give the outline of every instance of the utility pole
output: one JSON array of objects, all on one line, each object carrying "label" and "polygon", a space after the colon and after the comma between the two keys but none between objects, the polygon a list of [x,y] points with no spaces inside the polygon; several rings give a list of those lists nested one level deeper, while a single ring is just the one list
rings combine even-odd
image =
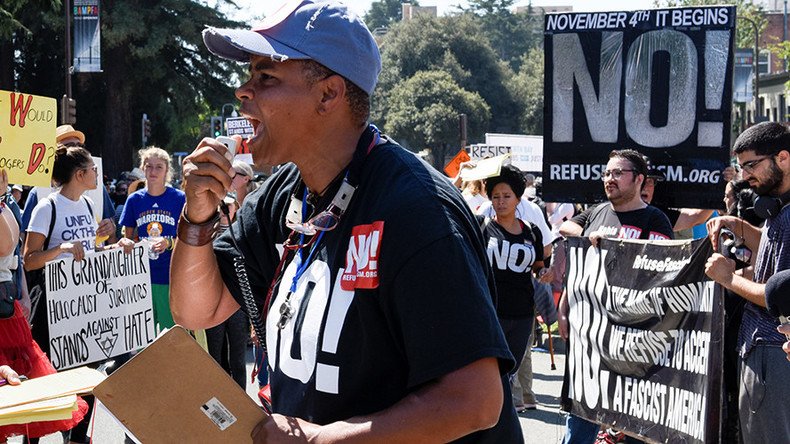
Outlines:
[{"label": "utility pole", "polygon": [[72,84],[71,80],[72,68],[71,39],[71,0],[64,0],[65,14],[65,68],[65,89],[67,98],[72,98]]},{"label": "utility pole", "polygon": [[742,16],[737,18],[746,21],[752,25],[755,34],[754,55],[754,60],[753,58],[755,79],[754,84],[754,123],[759,123],[762,112],[761,114],[759,99],[759,29],[756,23],[750,19]]},{"label": "utility pole", "polygon": [[467,144],[467,118],[466,114],[459,114],[459,134],[461,149],[465,148]]}]

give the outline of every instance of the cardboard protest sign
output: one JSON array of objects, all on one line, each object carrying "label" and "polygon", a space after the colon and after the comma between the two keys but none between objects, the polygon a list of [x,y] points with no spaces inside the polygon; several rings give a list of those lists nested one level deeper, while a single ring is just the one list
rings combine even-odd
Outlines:
[{"label": "cardboard protest sign", "polygon": [[87,253],[83,261],[75,261],[71,258],[60,259],[47,263],[45,273],[47,293],[47,310],[50,338],[50,360],[58,370],[92,363],[145,347],[155,339],[148,244],[142,241],[134,247],[132,253],[126,255],[121,248],[94,253]]},{"label": "cardboard protest sign", "polygon": [[0,169],[5,169],[9,176],[9,183],[24,185],[49,187],[56,146],[57,106],[55,99],[46,97],[0,90]]},{"label": "cardboard protest sign", "polygon": [[656,190],[655,202],[672,207],[719,208],[724,186],[721,171],[728,165],[732,98],[735,10],[734,5],[620,12],[566,13],[545,15],[545,94],[543,190],[545,200],[582,203],[605,200],[601,177],[611,149],[633,148],[648,156],[666,178]]},{"label": "cardboard protest sign", "polygon": [[243,139],[246,139],[254,135],[254,128],[250,122],[244,117],[227,117],[225,121],[227,136],[238,135],[242,136]]},{"label": "cardboard protest sign", "polygon": [[460,174],[461,179],[465,181],[480,180],[499,175],[503,164],[509,161],[510,154],[505,154],[505,155],[493,157],[481,160],[471,169],[464,169]]},{"label": "cardboard protest sign", "polygon": [[723,296],[718,287],[704,273],[705,262],[713,251],[709,240],[652,242],[600,240],[600,248],[592,247],[588,238],[569,238],[566,284],[569,306],[569,324],[568,375],[563,390],[571,401],[573,413],[592,421],[613,426],[627,434],[654,442],[718,443],[722,378],[723,328]]},{"label": "cardboard protest sign", "polygon": [[239,135],[243,138],[237,149],[234,158],[236,160],[240,160],[251,165],[254,164],[251,153],[246,141],[254,135],[254,129],[251,123],[244,117],[230,117],[225,119],[226,131],[228,136]]}]

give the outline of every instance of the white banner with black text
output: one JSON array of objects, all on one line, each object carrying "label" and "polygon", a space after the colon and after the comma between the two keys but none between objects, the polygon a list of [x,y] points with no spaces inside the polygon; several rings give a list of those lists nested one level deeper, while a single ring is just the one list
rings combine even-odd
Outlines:
[{"label": "white banner with black text", "polygon": [[89,364],[143,348],[152,342],[156,337],[153,317],[150,269],[147,243],[140,241],[129,255],[120,248],[94,253],[87,253],[82,261],[75,261],[71,257],[47,262],[45,273],[47,310],[50,338],[50,358],[55,368],[59,370]]}]

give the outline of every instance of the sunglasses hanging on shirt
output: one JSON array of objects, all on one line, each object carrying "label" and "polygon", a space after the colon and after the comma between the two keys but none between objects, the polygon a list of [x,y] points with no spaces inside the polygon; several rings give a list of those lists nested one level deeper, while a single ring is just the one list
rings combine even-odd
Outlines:
[{"label": "sunglasses hanging on shirt", "polygon": [[[268,316],[274,289],[279,285],[289,251],[296,250],[297,272],[290,289],[293,290],[298,279],[306,269],[324,233],[332,230],[338,226],[341,218],[347,209],[357,187],[364,161],[373,148],[383,142],[380,131],[371,123],[362,138],[370,138],[369,145],[359,144],[338,190],[326,209],[305,221],[307,189],[302,181],[295,189],[285,216],[285,224],[291,231],[283,245],[283,253],[267,292],[261,315],[257,307],[246,270],[246,260],[238,244],[232,223],[230,227],[231,241],[240,255],[234,259],[234,266],[246,309],[263,351],[266,355],[266,332],[262,321]],[[279,307],[280,317],[277,327],[283,329],[295,312],[290,303],[290,295],[293,291],[289,291],[285,302]],[[307,258],[302,257],[304,247],[311,247]],[[313,236],[308,243],[304,242],[304,236]],[[223,212],[227,212],[227,205],[222,202]],[[299,241],[295,242],[298,234]]]}]

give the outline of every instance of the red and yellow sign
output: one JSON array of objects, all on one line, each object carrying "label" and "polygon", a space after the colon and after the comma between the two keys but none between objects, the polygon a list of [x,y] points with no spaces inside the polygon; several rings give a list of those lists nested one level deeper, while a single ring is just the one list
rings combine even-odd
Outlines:
[{"label": "red and yellow sign", "polygon": [[9,176],[9,183],[25,185],[49,187],[56,146],[57,106],[54,98],[0,90],[0,169],[5,169]]}]

